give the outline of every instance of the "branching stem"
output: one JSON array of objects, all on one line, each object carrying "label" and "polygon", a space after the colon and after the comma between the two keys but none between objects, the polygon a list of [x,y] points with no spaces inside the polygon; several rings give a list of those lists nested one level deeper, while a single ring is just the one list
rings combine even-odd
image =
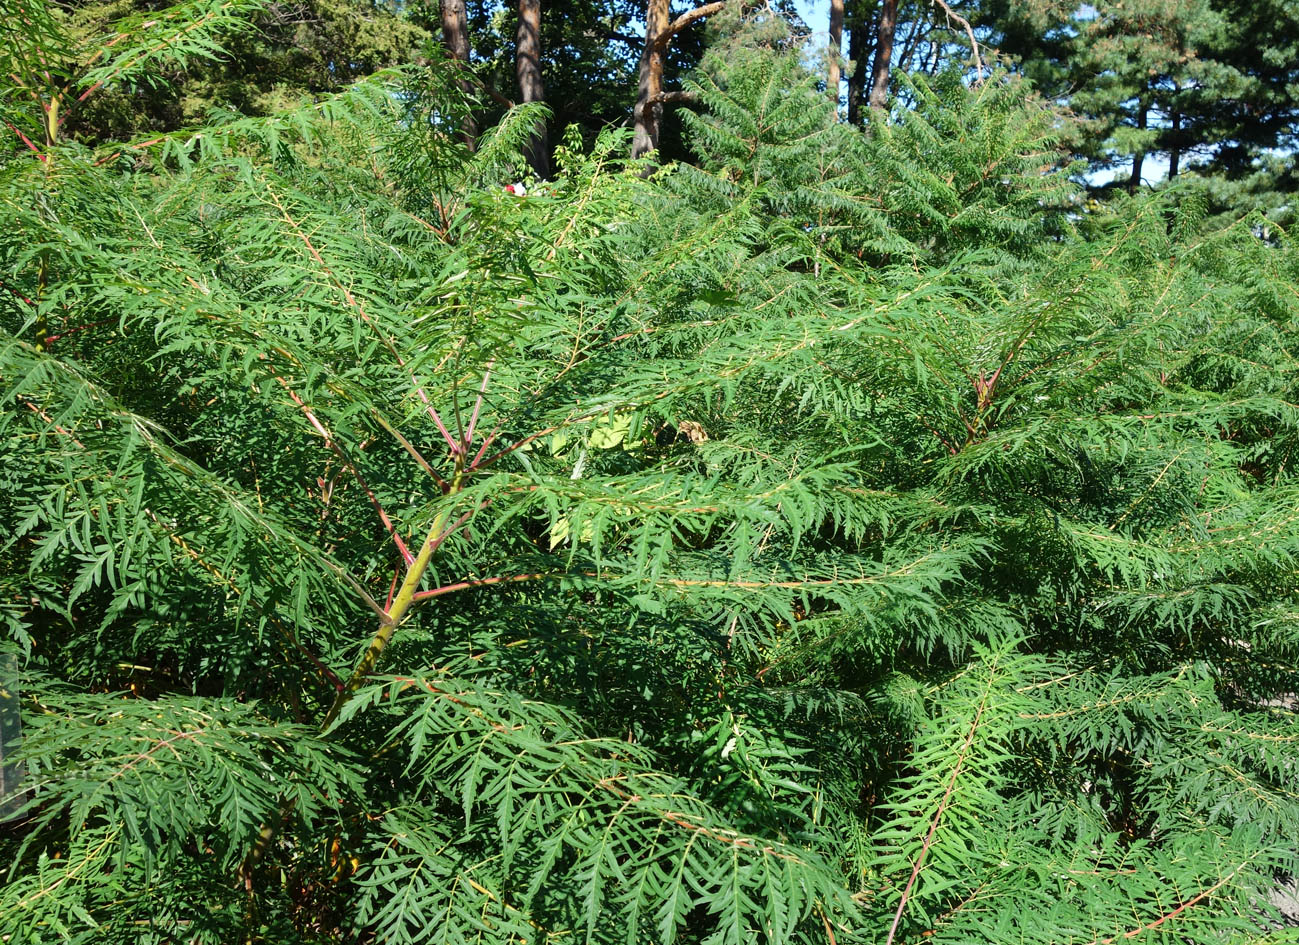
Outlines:
[{"label": "branching stem", "polygon": [[990,695],[992,682],[990,678],[988,689],[979,705],[959,752],[944,794],[933,817],[919,853],[901,897],[884,945],[893,945],[894,940],[910,895],[955,788],[957,780],[963,768],[979,726]]}]

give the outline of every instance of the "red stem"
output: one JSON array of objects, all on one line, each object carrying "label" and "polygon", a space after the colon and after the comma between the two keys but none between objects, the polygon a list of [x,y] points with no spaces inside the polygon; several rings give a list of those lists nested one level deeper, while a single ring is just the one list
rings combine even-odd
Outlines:
[{"label": "red stem", "polygon": [[473,468],[481,468],[489,465],[512,452],[533,441],[556,431],[559,428],[552,426],[533,434],[518,441],[512,445],[496,453],[481,463],[475,463]]},{"label": "red stem", "polygon": [[395,568],[393,577],[387,597],[384,608],[385,613],[390,611],[398,583],[400,568]]},{"label": "red stem", "polygon": [[480,462],[487,449],[496,441],[500,431],[500,425],[490,433],[485,439],[468,468],[473,469],[477,469]]},{"label": "red stem", "polygon": [[412,599],[416,601],[425,600],[462,590],[506,583],[518,583],[546,578],[554,575],[548,573],[529,573],[523,574],[463,581],[416,593]]},{"label": "red stem", "polygon": [[[269,184],[266,188],[272,202],[305,246],[316,263],[335,285],[346,301],[357,313],[360,318],[375,334],[393,357],[398,365],[406,370],[410,370],[391,340],[371,318],[349,288],[338,279],[323,258],[308,235],[290,215]],[[411,377],[418,395],[446,441],[453,455],[463,452],[460,445],[446,428],[415,373],[411,370]]]},{"label": "red stem", "polygon": [[80,325],[69,329],[60,334],[48,336],[45,343],[50,344],[71,334],[94,327],[113,322],[115,319],[105,319],[94,322]]},{"label": "red stem", "polygon": [[489,362],[484,372],[483,378],[465,436],[464,444],[466,451],[472,440],[484,398],[486,388],[494,362]]},{"label": "red stem", "polygon": [[0,288],[4,289],[27,304],[35,307],[37,303],[6,284],[2,281],[0,281]]},{"label": "red stem", "polygon": [[138,149],[147,147],[165,140],[167,136],[161,136],[138,142],[134,142],[122,149],[117,150],[104,157],[96,159],[94,166],[98,167],[109,162],[122,155],[126,149]]},{"label": "red stem", "polygon": [[41,161],[47,161],[48,157],[19,129],[7,121],[6,124]]},{"label": "red stem", "polygon": [[1249,860],[1239,865],[1220,880],[1174,909],[1151,922],[1137,928],[1109,938],[1095,940],[1088,945],[1109,945],[1121,939],[1129,939],[1156,928],[1212,894],[1227,883],[1248,864]]},{"label": "red stem", "polygon": [[315,430],[323,437],[328,448],[335,453],[352,474],[365,493],[391,538],[407,565],[413,563],[414,557],[400,536],[391,520],[355,464],[350,459],[327,429],[310,409],[289,385],[287,381],[271,368],[271,373],[286,391],[295,404],[301,409]]}]

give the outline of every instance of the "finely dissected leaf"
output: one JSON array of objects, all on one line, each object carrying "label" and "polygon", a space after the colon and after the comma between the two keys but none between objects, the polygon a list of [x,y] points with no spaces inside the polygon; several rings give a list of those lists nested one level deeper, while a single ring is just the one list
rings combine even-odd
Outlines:
[{"label": "finely dissected leaf", "polygon": [[[223,113],[194,131],[92,151],[56,140],[0,164],[0,628],[21,660],[22,745],[0,744],[25,770],[21,817],[0,830],[0,934],[18,942],[265,941],[649,943],[1254,941],[1270,921],[1267,887],[1296,864],[1299,516],[1296,255],[1287,235],[1254,217],[1222,226],[1174,193],[1091,209],[1070,182],[1056,117],[1001,73],[970,89],[952,74],[913,83],[906,118],[862,132],[843,123],[766,12],[723,41],[688,84],[700,103],[685,121],[696,163],[651,169],[624,161],[625,133],[562,149],[555,179],[511,193],[542,106],[514,109],[469,152],[461,137],[467,93],[444,63],[387,72],[268,119]],[[246,8],[202,1],[122,24],[86,82],[134,82],[209,54]],[[0,34],[18,71],[67,41],[55,19],[35,17],[32,35]],[[26,120],[8,94],[0,118]]]}]

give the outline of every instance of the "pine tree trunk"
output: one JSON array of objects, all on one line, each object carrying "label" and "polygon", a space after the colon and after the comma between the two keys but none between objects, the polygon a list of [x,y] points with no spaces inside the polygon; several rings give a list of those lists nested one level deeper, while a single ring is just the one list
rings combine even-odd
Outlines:
[{"label": "pine tree trunk", "polygon": [[848,58],[853,64],[852,71],[848,78],[847,87],[847,119],[850,124],[861,124],[862,108],[866,95],[865,83],[867,74],[865,66],[868,58],[870,29],[865,15],[859,6],[864,0],[855,0],[849,27]]},{"label": "pine tree trunk", "polygon": [[1181,151],[1180,132],[1180,112],[1174,109],[1171,115],[1171,128],[1170,137],[1172,146],[1170,152],[1170,160],[1168,176],[1170,181],[1178,177]]},{"label": "pine tree trunk", "polygon": [[829,29],[827,93],[837,107],[840,91],[842,44],[842,38],[844,19],[844,0],[831,0]]},{"label": "pine tree trunk", "polygon": [[[1135,153],[1133,161],[1133,166],[1127,189],[1129,194],[1135,194],[1141,183],[1145,152],[1142,150]],[[1149,103],[1143,98],[1140,103],[1137,118],[1137,126],[1139,130],[1146,130],[1148,126]]]},{"label": "pine tree trunk", "polygon": [[[540,63],[541,48],[540,33],[541,13],[540,0],[519,0],[516,40],[516,73],[520,101],[525,103],[543,101],[545,96]],[[544,122],[540,122],[529,146],[527,155],[529,163],[539,178],[546,179],[550,177],[550,155],[547,129]]]},{"label": "pine tree trunk", "polygon": [[669,20],[669,0],[648,0],[646,17],[645,40],[639,68],[638,95],[633,114],[635,133],[632,146],[632,156],[636,159],[658,148],[663,106],[657,99],[662,90],[665,55],[666,49],[659,41],[660,35],[666,30]]},{"label": "pine tree trunk", "polygon": [[882,109],[886,105],[892,53],[897,19],[897,0],[884,0],[879,23],[872,77],[872,84],[869,103],[872,109]]},{"label": "pine tree trunk", "polygon": [[[440,7],[440,18],[443,35],[443,42],[451,59],[460,69],[467,70],[470,57],[470,51],[465,0],[442,0]],[[470,113],[464,119],[461,126],[461,136],[472,151],[476,145],[477,121]],[[468,93],[472,90],[472,85],[467,78],[459,80],[458,84],[462,90]]]}]

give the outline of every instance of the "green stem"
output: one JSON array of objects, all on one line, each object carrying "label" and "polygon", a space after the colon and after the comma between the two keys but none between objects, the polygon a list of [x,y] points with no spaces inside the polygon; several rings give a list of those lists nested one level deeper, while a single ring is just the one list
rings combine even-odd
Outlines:
[{"label": "green stem", "polygon": [[[451,508],[449,503],[435,518],[418,554],[409,566],[406,576],[363,655],[345,684],[337,693],[320,727],[321,734],[328,731],[346,705],[373,671],[395,632],[416,602],[416,594],[450,519]],[[264,823],[240,870],[241,877],[251,892],[252,871],[263,858],[295,804],[293,799],[282,799],[276,816]],[[448,499],[461,491],[472,470],[466,468],[464,453],[455,455],[455,470],[447,492]]]},{"label": "green stem", "polygon": [[[339,690],[321,726],[321,733],[325,732],[336,720],[344,707],[374,669],[394,634],[396,627],[402,622],[416,602],[415,596],[449,520],[451,509],[448,504],[435,518],[419,553],[412,562],[403,581],[364,654],[343,688]],[[456,495],[462,488],[467,475],[463,454],[457,454],[455,470],[447,492],[448,497]]]}]

